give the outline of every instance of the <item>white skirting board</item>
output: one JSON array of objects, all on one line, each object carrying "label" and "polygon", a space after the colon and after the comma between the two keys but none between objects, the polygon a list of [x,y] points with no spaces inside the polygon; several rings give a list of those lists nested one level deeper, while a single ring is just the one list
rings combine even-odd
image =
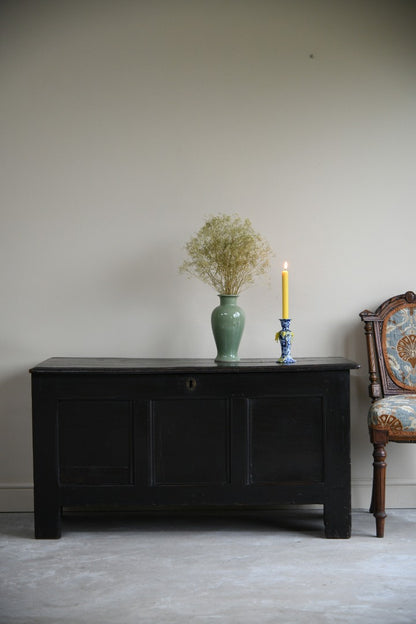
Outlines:
[{"label": "white skirting board", "polygon": [[[0,483],[0,512],[28,512],[33,511],[33,485],[29,483],[14,484]],[[415,480],[394,478],[387,480],[386,499],[386,507],[395,508],[416,508],[416,484]],[[371,494],[371,481],[366,479],[352,479],[352,509],[368,509],[370,504]]]}]

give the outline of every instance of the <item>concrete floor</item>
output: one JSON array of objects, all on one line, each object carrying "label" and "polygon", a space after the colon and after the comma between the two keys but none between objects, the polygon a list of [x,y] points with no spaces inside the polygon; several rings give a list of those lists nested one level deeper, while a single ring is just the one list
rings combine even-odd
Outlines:
[{"label": "concrete floor", "polygon": [[189,514],[72,514],[64,518],[62,540],[33,540],[33,514],[0,514],[0,624],[174,624],[179,623],[264,624],[339,624],[414,624],[416,620],[416,510],[390,510],[384,539],[374,538],[375,527],[372,516],[363,511],[353,512],[352,538],[348,540],[326,540],[324,536],[321,510],[298,510],[265,512]]}]

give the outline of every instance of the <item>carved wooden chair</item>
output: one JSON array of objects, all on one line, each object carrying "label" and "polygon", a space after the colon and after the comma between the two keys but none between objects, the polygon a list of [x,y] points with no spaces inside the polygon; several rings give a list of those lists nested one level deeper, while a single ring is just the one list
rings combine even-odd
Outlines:
[{"label": "carved wooden chair", "polygon": [[370,382],[369,393],[373,401],[369,409],[368,420],[370,439],[374,447],[374,464],[372,497],[370,511],[375,515],[377,537],[383,537],[386,514],[385,509],[386,446],[389,441],[400,442],[416,442],[416,293],[409,291],[403,294],[388,299],[378,307],[375,313],[366,310],[360,313],[364,326],[367,344]]}]

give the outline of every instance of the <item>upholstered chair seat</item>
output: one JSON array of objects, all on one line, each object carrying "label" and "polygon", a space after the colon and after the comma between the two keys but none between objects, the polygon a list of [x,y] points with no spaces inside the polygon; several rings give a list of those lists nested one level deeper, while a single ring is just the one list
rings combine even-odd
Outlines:
[{"label": "upholstered chair seat", "polygon": [[416,432],[416,394],[389,396],[375,401],[370,407],[368,417],[368,421],[369,427],[385,428],[389,430],[389,437],[392,441],[394,436],[401,438],[405,438],[407,433],[413,436]]}]

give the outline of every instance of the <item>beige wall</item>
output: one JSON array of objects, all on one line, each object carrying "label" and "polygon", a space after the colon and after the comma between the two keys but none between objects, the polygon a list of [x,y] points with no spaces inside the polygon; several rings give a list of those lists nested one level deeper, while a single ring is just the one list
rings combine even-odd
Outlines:
[{"label": "beige wall", "polygon": [[[52,355],[212,357],[215,353],[208,319],[217,297],[209,287],[178,275],[185,241],[199,228],[207,214],[232,211],[251,219],[256,229],[266,235],[275,251],[270,288],[260,283],[240,297],[248,319],[240,353],[242,357],[276,357],[278,350],[273,340],[280,314],[279,266],[287,258],[291,271],[291,314],[295,333],[294,356],[344,356],[361,362],[362,370],[351,373],[353,506],[368,505],[372,455],[366,430],[367,394],[366,356],[358,312],[375,307],[388,296],[416,288],[415,270],[416,8],[412,1],[236,0],[188,0],[51,2],[4,2],[0,11],[1,202],[0,445],[0,509],[26,509],[32,506],[31,427],[29,367]],[[388,506],[416,505],[416,448],[391,444],[389,450]]]}]

